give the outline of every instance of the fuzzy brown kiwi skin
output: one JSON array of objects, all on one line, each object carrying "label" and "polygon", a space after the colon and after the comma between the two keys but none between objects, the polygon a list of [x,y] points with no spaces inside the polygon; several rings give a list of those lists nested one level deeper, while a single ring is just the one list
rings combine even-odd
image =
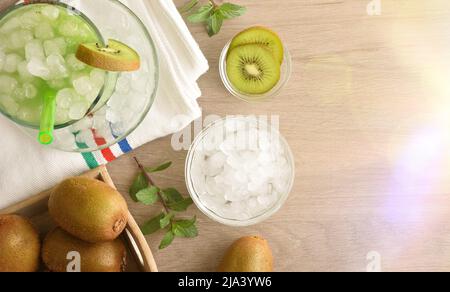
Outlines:
[{"label": "fuzzy brown kiwi skin", "polygon": [[120,193],[106,184],[97,180],[83,177],[74,177],[64,181],[53,190],[48,203],[49,213],[57,224],[66,231],[76,237],[88,242],[94,243],[114,240],[122,233],[126,226],[129,212],[126,202]]},{"label": "fuzzy brown kiwi skin", "polygon": [[123,272],[126,270],[127,256],[126,248],[122,240],[118,238],[113,241],[98,243],[89,243],[74,237],[59,227],[48,233],[44,241],[42,249],[42,259],[48,271],[53,272],[66,272],[68,263],[67,254],[72,251],[79,252],[81,263],[81,272]]},{"label": "fuzzy brown kiwi skin", "polygon": [[248,236],[239,239],[230,246],[218,268],[218,272],[273,272],[273,255],[267,240],[258,236]]},{"label": "fuzzy brown kiwi skin", "polygon": [[82,45],[80,45],[77,50],[76,55],[77,59],[84,63],[103,70],[114,72],[130,72],[139,70],[140,66],[140,60],[130,61],[131,60],[121,61],[115,60],[115,62],[111,62],[111,59],[107,55],[101,54],[92,54],[92,50]]},{"label": "fuzzy brown kiwi skin", "polygon": [[0,215],[0,272],[34,272],[38,271],[40,263],[40,259],[39,255],[41,246],[38,232],[28,219],[15,215]]}]

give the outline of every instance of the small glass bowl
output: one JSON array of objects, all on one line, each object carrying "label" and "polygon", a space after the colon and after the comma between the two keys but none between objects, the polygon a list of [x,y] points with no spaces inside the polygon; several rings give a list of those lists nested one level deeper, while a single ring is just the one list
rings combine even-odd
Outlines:
[{"label": "small glass bowl", "polygon": [[219,62],[219,70],[220,76],[224,85],[229,92],[234,96],[244,101],[249,102],[262,102],[277,96],[288,82],[291,76],[292,72],[292,59],[289,51],[285,45],[284,49],[284,60],[281,66],[281,74],[280,79],[276,86],[270,91],[264,94],[258,95],[245,93],[238,90],[234,87],[228,78],[227,74],[226,65],[226,61],[229,50],[232,40],[230,40],[225,46],[221,54]]},{"label": "small glass bowl", "polygon": [[290,168],[289,181],[286,188],[286,192],[279,196],[278,201],[264,210],[258,215],[249,219],[244,220],[227,218],[218,214],[205,205],[199,195],[200,191],[196,187],[193,168],[195,160],[198,159],[200,152],[205,150],[203,147],[208,144],[204,141],[210,136],[215,135],[215,137],[220,137],[223,132],[219,133],[218,131],[224,131],[225,123],[233,119],[237,121],[245,121],[246,117],[239,116],[234,117],[229,117],[218,120],[212,123],[203,130],[195,139],[190,148],[187,158],[185,168],[185,178],[188,190],[191,197],[196,205],[206,216],[215,221],[225,225],[236,227],[244,227],[258,224],[266,220],[276,213],[286,202],[293,188],[295,177],[295,162],[293,154],[287,141],[279,132],[279,131],[267,123],[261,124],[261,120],[258,128],[264,128],[280,139],[280,146],[285,150],[287,162]]}]

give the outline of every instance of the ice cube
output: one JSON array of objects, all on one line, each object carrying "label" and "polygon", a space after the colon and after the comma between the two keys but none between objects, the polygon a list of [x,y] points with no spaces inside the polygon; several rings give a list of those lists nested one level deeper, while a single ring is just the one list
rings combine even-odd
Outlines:
[{"label": "ice cube", "polygon": [[99,130],[103,128],[105,128],[108,123],[106,120],[105,115],[99,112],[98,110],[94,116],[93,127],[94,129]]},{"label": "ice cube", "polygon": [[84,96],[87,102],[92,103],[98,98],[100,93],[100,89],[96,88],[93,89],[93,90]]},{"label": "ice cube", "polygon": [[12,98],[8,96],[0,96],[0,102],[6,112],[11,115],[16,115],[17,111],[19,110],[19,106],[16,101]]},{"label": "ice cube", "polygon": [[19,74],[22,79],[28,80],[34,77],[29,73],[27,66],[28,64],[28,62],[24,60],[25,61],[20,62],[17,67],[17,70]]},{"label": "ice cube", "polygon": [[117,123],[111,124],[111,131],[114,136],[119,137],[125,134],[126,130],[126,126],[123,122],[119,122]]},{"label": "ice cube", "polygon": [[69,113],[67,109],[58,108],[56,111],[55,118],[56,123],[58,124],[62,124],[66,123],[70,120],[69,115]]},{"label": "ice cube", "polygon": [[236,181],[236,185],[242,186],[243,185],[248,183],[248,179],[247,175],[244,170],[237,170],[235,173],[234,178],[235,183]]},{"label": "ice cube", "polygon": [[50,73],[51,73],[49,69],[42,59],[36,58],[32,58],[28,63],[27,68],[30,74],[34,76],[39,77],[44,79],[48,79],[50,77]]},{"label": "ice cube", "polygon": [[75,55],[76,54],[69,54],[66,58],[67,63],[71,69],[75,71],[79,71],[85,69],[87,65],[77,59]]},{"label": "ice cube", "polygon": [[29,42],[33,39],[33,35],[31,31],[22,29],[11,33],[11,34],[9,38],[9,42],[8,46],[12,49],[15,50],[23,48],[27,42]]},{"label": "ice cube", "polygon": [[69,88],[66,88],[59,91],[58,92],[56,98],[58,108],[66,109],[70,109],[69,108],[72,103],[72,100],[75,100],[77,95],[75,91],[74,90]]},{"label": "ice cube", "polygon": [[43,23],[35,27],[34,34],[35,37],[39,39],[44,40],[52,39],[54,36],[54,34],[52,26],[48,23]]},{"label": "ice cube", "polygon": [[126,102],[127,102],[126,97],[119,94],[113,94],[113,96],[109,99],[107,104],[108,106],[109,107],[113,109],[118,109],[124,106],[125,106]]},{"label": "ice cube", "polygon": [[85,75],[86,76],[82,76],[74,80],[73,83],[74,88],[77,92],[79,94],[83,96],[87,94],[93,90],[94,88],[89,76]]},{"label": "ice cube", "polygon": [[88,130],[92,129],[94,119],[88,116],[84,118],[72,125],[72,130],[73,132],[77,132],[81,131]]},{"label": "ice cube", "polygon": [[274,162],[274,158],[271,152],[267,151],[261,151],[258,157],[258,163],[263,166],[266,166]]},{"label": "ice cube", "polygon": [[106,120],[112,124],[117,123],[120,121],[120,117],[114,110],[110,109],[108,109],[106,113]]},{"label": "ice cube", "polygon": [[243,159],[238,152],[232,151],[231,150],[228,154],[226,161],[226,163],[234,169],[240,169],[242,168],[244,164],[244,160]]},{"label": "ice cube", "polygon": [[269,195],[270,194],[265,194],[257,197],[257,202],[266,208],[271,206],[276,202],[277,196]]},{"label": "ice cube", "polygon": [[17,88],[16,88],[13,94],[13,98],[16,100],[21,101],[25,99],[25,90],[23,88],[19,87]]},{"label": "ice cube", "polygon": [[29,42],[28,42],[25,47],[25,52],[26,58],[27,60],[36,59],[44,59],[45,57],[44,49],[40,40],[33,40]]},{"label": "ice cube", "polygon": [[23,86],[24,94],[25,94],[25,98],[30,99],[36,97],[37,93],[38,92],[36,88],[33,84],[29,83],[25,83]]},{"label": "ice cube", "polygon": [[28,107],[21,107],[17,114],[17,116],[20,120],[25,122],[32,123],[36,121],[39,117],[40,113],[39,113],[33,109]]},{"label": "ice cube", "polygon": [[6,94],[8,95],[12,94],[17,87],[18,85],[18,81],[15,79],[6,75],[0,75],[0,93]]},{"label": "ice cube", "polygon": [[244,200],[248,197],[247,193],[248,194],[245,189],[241,188],[242,189],[232,190],[228,189],[225,195],[225,199],[228,201],[233,202],[239,202]]},{"label": "ice cube", "polygon": [[55,20],[59,17],[60,13],[59,9],[57,7],[50,5],[46,5],[42,10],[42,15],[43,15],[47,18],[51,20]]},{"label": "ice cube", "polygon": [[99,88],[103,87],[105,80],[105,71],[98,69],[93,69],[90,73],[90,77],[91,81],[94,85],[95,86]]},{"label": "ice cube", "polygon": [[0,49],[0,73],[3,69],[3,67],[6,60],[6,55],[3,50]]},{"label": "ice cube", "polygon": [[236,146],[236,136],[233,134],[229,134],[228,132],[225,139],[223,142],[220,146],[220,150],[227,155],[237,150],[238,150]]},{"label": "ice cube", "polygon": [[74,120],[79,120],[85,116],[87,112],[88,108],[88,106],[83,102],[78,102],[73,104],[72,104],[69,109],[69,117]]},{"label": "ice cube", "polygon": [[130,92],[131,88],[131,82],[130,78],[122,74],[118,79],[116,85],[116,92],[122,94],[127,94]]},{"label": "ice cube", "polygon": [[[66,55],[67,45],[64,39],[65,38],[56,38],[54,39],[44,41],[43,45],[44,47],[46,57],[47,56],[49,56],[53,54]],[[69,60],[66,61],[68,62],[70,67],[70,65]],[[76,56],[72,54],[73,58],[74,57]]]},{"label": "ice cube", "polygon": [[2,33],[8,33],[20,27],[21,25],[20,19],[15,17],[9,20],[4,24],[1,26],[0,31]]},{"label": "ice cube", "polygon": [[200,199],[203,205],[207,207],[209,209],[217,213],[218,213],[226,206],[227,202],[224,198],[223,196],[205,196],[207,195],[203,196]]},{"label": "ice cube", "polygon": [[38,10],[34,11],[30,11],[26,12],[20,17],[20,21],[22,28],[29,29],[31,29],[35,27],[40,24],[42,20],[40,11],[36,11]]},{"label": "ice cube", "polygon": [[79,35],[80,31],[80,27],[79,23],[75,20],[71,18],[68,18],[58,27],[59,31],[60,34],[67,37],[73,37]]},{"label": "ice cube", "polygon": [[272,184],[276,191],[280,193],[286,192],[289,184],[289,176],[278,176],[273,179],[273,183]]},{"label": "ice cube", "polygon": [[60,55],[56,54],[51,54],[51,55],[47,57],[47,65],[51,73],[52,78],[57,79],[59,79],[64,78],[68,76],[68,70],[67,70],[64,58]]},{"label": "ice cube", "polygon": [[19,63],[23,61],[22,57],[16,54],[8,54],[6,57],[5,63],[3,69],[5,72],[12,73],[16,72],[18,67]]},{"label": "ice cube", "polygon": [[147,85],[149,83],[150,77],[148,74],[145,74],[133,73],[131,85],[133,90],[140,93],[146,93]]},{"label": "ice cube", "polygon": [[206,185],[205,184],[207,194],[210,195],[224,196],[227,189],[227,187],[225,184],[221,183],[217,183],[217,182],[213,177],[207,176],[205,181]]},{"label": "ice cube", "polygon": [[213,177],[217,175],[222,171],[227,158],[223,153],[219,152],[217,152],[206,160],[206,164],[205,173],[209,176]]}]

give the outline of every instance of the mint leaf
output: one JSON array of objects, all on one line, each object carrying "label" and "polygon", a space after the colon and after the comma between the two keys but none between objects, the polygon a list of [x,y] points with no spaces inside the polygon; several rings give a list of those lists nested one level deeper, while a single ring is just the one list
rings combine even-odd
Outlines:
[{"label": "mint leaf", "polygon": [[164,213],[162,213],[147,222],[142,226],[141,225],[141,230],[144,235],[149,235],[154,233],[160,230],[161,228],[160,224],[160,220],[165,216]]},{"label": "mint leaf", "polygon": [[198,230],[195,224],[196,222],[196,217],[192,218],[194,219],[188,220],[181,220],[173,222],[172,227],[172,231],[174,235],[178,237],[189,238],[193,238],[198,236]]},{"label": "mint leaf", "polygon": [[180,202],[184,200],[184,199],[180,192],[177,190],[173,188],[167,188],[169,189],[164,189],[162,192],[165,200],[168,204],[172,204]]},{"label": "mint leaf", "polygon": [[168,213],[170,214],[166,214],[163,218],[160,219],[160,225],[161,229],[163,229],[167,227],[171,222],[171,221],[174,216],[174,214],[172,213]]},{"label": "mint leaf", "polygon": [[138,176],[135,179],[132,185],[129,190],[129,193],[132,199],[136,202],[138,202],[136,195],[138,192],[148,187],[149,184],[143,172],[140,172]]},{"label": "mint leaf", "polygon": [[167,248],[173,241],[175,237],[174,233],[171,231],[170,231],[166,233],[160,244],[159,249],[161,250]]},{"label": "mint leaf", "polygon": [[159,172],[163,171],[169,168],[172,164],[172,162],[167,162],[155,168],[145,168],[145,169],[148,173],[152,173]]},{"label": "mint leaf", "polygon": [[192,0],[180,8],[178,9],[181,14],[183,14],[191,11],[194,7],[198,5],[199,1],[200,0]]},{"label": "mint leaf", "polygon": [[214,7],[213,6],[212,4],[208,4],[199,8],[197,12],[191,15],[187,18],[189,22],[196,23],[202,23],[207,21],[210,17]]},{"label": "mint leaf", "polygon": [[146,205],[152,205],[158,201],[158,194],[159,190],[158,188],[154,186],[150,186],[150,187],[144,189],[140,191],[136,194],[136,199],[137,197],[138,201]]},{"label": "mint leaf", "polygon": [[209,36],[211,37],[219,33],[220,30],[223,24],[223,21],[224,19],[220,12],[219,8],[218,10],[216,10],[208,20],[207,23],[207,31]]},{"label": "mint leaf", "polygon": [[177,212],[181,212],[186,211],[189,207],[189,206],[193,204],[193,202],[191,198],[186,198],[181,201],[172,203],[168,203],[167,206],[170,209]]},{"label": "mint leaf", "polygon": [[241,16],[245,14],[247,10],[245,7],[237,5],[230,3],[225,3],[223,4],[222,4],[218,10],[218,11],[222,16],[225,19],[232,19]]}]

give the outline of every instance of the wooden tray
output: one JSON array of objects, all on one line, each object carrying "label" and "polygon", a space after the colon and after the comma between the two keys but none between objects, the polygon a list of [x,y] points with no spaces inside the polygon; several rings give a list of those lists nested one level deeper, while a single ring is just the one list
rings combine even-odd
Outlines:
[{"label": "wooden tray", "polygon": [[[130,213],[128,213],[128,224],[122,236],[127,244],[128,249],[127,264],[127,272],[158,272],[157,267],[152,253],[147,243],[145,238],[136,222]],[[49,216],[47,205],[51,190],[41,193],[6,209],[0,210],[0,214],[16,214],[24,216],[31,220],[40,233],[41,237],[55,227],[55,224]],[[83,176],[100,180],[115,188],[115,186],[105,166],[101,166],[84,174]]]}]

